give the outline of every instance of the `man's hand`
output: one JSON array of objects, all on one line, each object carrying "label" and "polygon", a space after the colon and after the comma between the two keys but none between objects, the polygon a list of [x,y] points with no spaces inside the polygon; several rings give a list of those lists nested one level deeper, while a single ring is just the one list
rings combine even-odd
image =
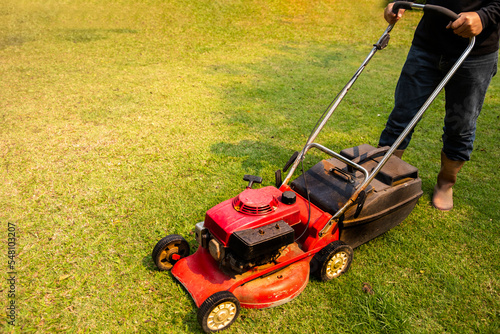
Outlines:
[{"label": "man's hand", "polygon": [[483,29],[482,23],[479,15],[475,12],[465,12],[459,14],[459,18],[454,21],[449,23],[446,28],[451,29],[455,32],[454,33],[464,38],[468,38],[479,35]]},{"label": "man's hand", "polygon": [[399,9],[398,13],[397,15],[392,12],[392,10],[394,3],[389,3],[386,7],[384,11],[384,17],[386,21],[390,24],[394,24],[401,19],[402,16],[405,11],[404,9]]}]

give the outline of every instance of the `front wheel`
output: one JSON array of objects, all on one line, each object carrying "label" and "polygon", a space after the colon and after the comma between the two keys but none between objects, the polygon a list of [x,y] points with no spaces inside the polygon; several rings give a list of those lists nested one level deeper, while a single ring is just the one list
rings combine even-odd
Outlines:
[{"label": "front wheel", "polygon": [[336,278],[348,271],[353,259],[353,248],[339,240],[329,244],[319,252],[315,256],[313,260],[317,262],[317,268],[315,274],[321,281],[328,281],[334,278]]},{"label": "front wheel", "polygon": [[237,298],[230,291],[220,291],[207,298],[199,308],[197,318],[204,331],[207,333],[217,332],[226,329],[235,321],[239,314],[240,310],[240,304]]},{"label": "front wheel", "polygon": [[190,252],[189,244],[182,236],[175,234],[169,235],[161,239],[156,245],[153,250],[152,255],[153,260],[158,269],[162,271],[170,270],[177,261],[184,257],[188,256]]}]

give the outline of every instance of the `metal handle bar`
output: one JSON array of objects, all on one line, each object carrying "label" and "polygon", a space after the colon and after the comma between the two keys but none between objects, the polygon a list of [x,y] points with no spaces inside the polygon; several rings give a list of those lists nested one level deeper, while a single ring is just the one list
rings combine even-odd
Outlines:
[{"label": "metal handle bar", "polygon": [[[356,203],[357,197],[368,187],[369,183],[373,180],[405,138],[417,124],[420,120],[425,112],[451,78],[462,64],[474,47],[475,41],[475,37],[471,37],[469,40],[469,44],[462,54],[458,59],[426,101],[414,117],[393,144],[375,168],[371,171],[370,175],[366,178],[347,202],[335,213],[327,224],[323,228],[320,232],[320,236],[325,234],[333,224],[333,222],[339,219],[349,208],[352,204]],[[422,4],[417,7],[415,3],[412,8],[422,8]],[[393,25],[389,25],[388,30],[392,29]],[[436,8],[440,6],[432,6]]]},{"label": "metal handle bar", "polygon": [[[282,184],[283,185],[287,184],[291,178],[299,164],[304,158],[309,146],[311,145],[329,120],[340,103],[358,78],[377,51],[383,48],[387,45],[389,37],[389,33],[392,29],[393,25],[389,25],[380,38],[378,42],[374,45],[372,50],[352,77],[332,102],[327,110],[321,117],[313,130],[300,154],[296,158],[285,179]],[[358,169],[355,165],[354,168]]]},{"label": "metal handle bar", "polygon": [[[349,166],[362,172],[366,180],[369,176],[369,173],[365,168],[360,165],[359,164],[360,161],[354,161],[347,158],[334,151],[331,150],[320,144],[316,143],[311,143],[304,148],[306,154],[311,148],[315,148],[333,157]],[[387,149],[387,147],[384,148]]]},{"label": "metal handle bar", "polygon": [[[282,185],[288,184],[295,171],[309,149],[313,147],[317,148],[330,155],[346,163],[350,166],[363,172],[365,176],[364,180],[351,197],[332,217],[320,232],[320,236],[326,233],[336,220],[340,219],[350,206],[357,202],[358,196],[365,191],[369,184],[383,167],[404,139],[416,125],[430,105],[455,73],[472,50],[475,42],[475,37],[469,38],[469,44],[463,53],[410,122],[384,156],[377,166],[367,175],[366,170],[355,162],[346,162],[344,157],[314,142],[317,137],[349,90],[361,74],[376,52],[386,46],[390,37],[389,34],[395,24],[390,24],[386,29],[380,38],[354,75],[336,97],[325,112],[320,118],[307,141],[305,146],[295,160]],[[417,8],[445,15],[455,21],[458,15],[443,7],[437,6],[416,4],[408,2],[399,1],[395,2],[396,12],[400,9],[408,9]]]}]

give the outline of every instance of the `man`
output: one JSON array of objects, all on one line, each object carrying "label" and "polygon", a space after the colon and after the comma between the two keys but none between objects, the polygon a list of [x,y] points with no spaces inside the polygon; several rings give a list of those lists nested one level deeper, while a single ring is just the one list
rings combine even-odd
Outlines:
[{"label": "man", "polygon": [[[440,15],[426,13],[421,20],[414,35],[413,41],[395,91],[395,104],[379,140],[379,146],[389,146],[394,142],[468,45],[469,37],[476,36],[476,43],[471,53],[445,87],[446,112],[443,129],[441,159],[441,169],[438,175],[432,201],[433,206],[442,211],[450,211],[453,206],[453,195],[452,188],[456,181],[458,173],[466,161],[470,160],[476,128],[476,122],[482,107],[486,92],[492,77],[496,74],[499,44],[500,0],[434,0],[426,3],[445,7],[459,14],[459,18],[452,22]],[[397,14],[392,13],[393,3],[389,3],[384,12],[384,16],[387,22],[394,24],[402,17],[404,10],[400,9]],[[411,132],[394,153],[401,157],[411,138]]]}]

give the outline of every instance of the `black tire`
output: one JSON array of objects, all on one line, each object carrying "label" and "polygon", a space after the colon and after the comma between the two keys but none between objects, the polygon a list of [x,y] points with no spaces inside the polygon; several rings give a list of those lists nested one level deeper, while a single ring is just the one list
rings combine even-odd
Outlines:
[{"label": "black tire", "polygon": [[353,248],[339,240],[329,244],[314,256],[311,264],[311,268],[314,269],[313,274],[322,281],[328,281],[334,278],[336,278],[348,271],[353,259]]},{"label": "black tire", "polygon": [[200,325],[206,333],[217,332],[226,329],[236,320],[239,315],[240,309],[240,304],[237,298],[229,291],[220,291],[207,298],[202,304],[198,310],[197,318]]},{"label": "black tire", "polygon": [[[153,250],[152,255],[153,261],[159,270],[162,271],[170,270],[177,261],[181,258],[188,256],[190,253],[190,248],[188,243],[182,236],[175,234],[169,235],[161,239],[156,245]],[[180,258],[174,255],[177,254]]]}]

